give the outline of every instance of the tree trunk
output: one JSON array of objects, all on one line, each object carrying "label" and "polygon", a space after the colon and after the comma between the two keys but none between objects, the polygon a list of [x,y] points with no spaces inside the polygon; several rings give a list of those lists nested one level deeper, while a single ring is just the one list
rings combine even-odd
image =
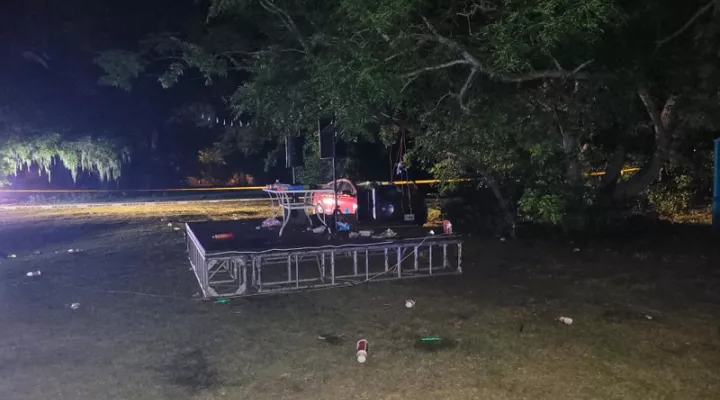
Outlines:
[{"label": "tree trunk", "polygon": [[645,88],[638,89],[638,94],[644,105],[653,123],[655,134],[655,150],[650,160],[642,167],[640,171],[633,176],[628,180],[617,185],[613,194],[614,199],[625,199],[637,196],[658,178],[662,168],[668,160],[669,150],[673,132],[672,123],[675,105],[677,100],[675,96],[670,96],[665,103],[661,111],[653,99]]},{"label": "tree trunk", "polygon": [[516,223],[514,214],[508,205],[508,203],[501,191],[499,186],[493,175],[485,171],[481,171],[480,173],[483,178],[491,189],[496,198],[501,208],[504,217],[509,227],[509,232],[510,235],[514,240],[515,236]]}]

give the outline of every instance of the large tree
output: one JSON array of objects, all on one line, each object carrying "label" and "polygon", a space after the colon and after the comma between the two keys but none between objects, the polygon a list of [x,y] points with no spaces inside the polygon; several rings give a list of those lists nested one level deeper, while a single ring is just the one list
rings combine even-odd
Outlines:
[{"label": "large tree", "polygon": [[[314,132],[318,118],[332,116],[348,141],[378,136],[388,143],[408,138],[414,142],[413,159],[425,163],[439,176],[477,174],[493,189],[511,227],[514,223],[516,197],[508,200],[505,188],[518,185],[525,189],[524,210],[555,222],[574,205],[630,198],[645,190],[672,159],[679,159],[690,131],[709,125],[717,107],[717,25],[714,2],[592,0],[580,2],[568,0],[361,0],[319,1],[213,0],[204,34],[197,38],[164,35],[134,53],[109,52],[98,60],[108,73],[103,82],[121,86],[163,60],[169,60],[159,82],[168,87],[189,69],[197,69],[210,83],[223,78],[237,83],[228,99],[237,116],[252,117],[254,137],[269,140],[295,132]],[[607,170],[602,180],[589,182],[582,177],[591,167]],[[629,163],[642,167],[631,179],[621,179],[620,170]],[[561,211],[554,213],[536,206],[550,203]],[[207,40],[218,33],[224,40]]]}]

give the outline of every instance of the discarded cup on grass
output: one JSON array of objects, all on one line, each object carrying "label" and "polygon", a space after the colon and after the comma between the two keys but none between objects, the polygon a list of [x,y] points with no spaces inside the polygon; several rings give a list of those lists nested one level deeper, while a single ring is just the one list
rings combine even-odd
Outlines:
[{"label": "discarded cup on grass", "polygon": [[558,317],[556,320],[567,325],[571,325],[573,323],[573,319],[568,317],[560,316],[562,317]]},{"label": "discarded cup on grass", "polygon": [[80,303],[72,303],[70,306],[70,307],[72,310],[76,310],[80,308]]},{"label": "discarded cup on grass", "polygon": [[42,272],[39,270],[35,270],[37,271],[31,271],[26,273],[26,276],[30,277],[34,277],[42,275]]},{"label": "discarded cup on grass", "polygon": [[170,221],[167,225],[168,227],[172,227],[173,225]]},{"label": "discarded cup on grass", "polygon": [[413,308],[416,303],[415,300],[409,299],[407,299],[405,303],[406,308]]},{"label": "discarded cup on grass", "polygon": [[232,239],[234,238],[233,233],[219,233],[221,234],[216,234],[212,236],[212,239],[217,240],[227,240]]},{"label": "discarded cup on grass", "polygon": [[15,254],[10,254],[6,257],[13,259],[17,258],[17,255]]},{"label": "discarded cup on grass", "polygon": [[357,360],[359,363],[363,363],[366,361],[368,354],[368,341],[364,339],[362,339],[357,342],[356,349],[356,354]]}]

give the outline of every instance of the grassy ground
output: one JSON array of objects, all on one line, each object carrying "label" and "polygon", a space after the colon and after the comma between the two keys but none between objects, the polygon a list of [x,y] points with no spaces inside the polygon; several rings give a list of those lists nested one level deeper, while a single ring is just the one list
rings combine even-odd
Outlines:
[{"label": "grassy ground", "polygon": [[[461,277],[391,283],[292,295],[233,300],[229,305],[192,299],[197,290],[185,256],[182,232],[172,229],[184,220],[243,218],[267,215],[267,208],[223,203],[202,207],[195,205],[0,212],[0,250],[18,257],[0,260],[0,399],[482,399],[717,399],[720,393],[719,242],[706,237],[707,226],[663,225],[652,231],[629,232],[623,237],[583,243],[466,239],[466,273]],[[361,337],[370,340],[370,359],[362,366],[354,360],[354,342]],[[418,338],[431,335],[446,338],[447,348],[433,350],[415,346]],[[554,321],[558,316],[572,317],[572,326]],[[339,343],[317,338],[328,333],[339,337]],[[418,301],[413,309],[403,307],[406,297]],[[26,271],[42,270],[41,277],[27,278]]]}]

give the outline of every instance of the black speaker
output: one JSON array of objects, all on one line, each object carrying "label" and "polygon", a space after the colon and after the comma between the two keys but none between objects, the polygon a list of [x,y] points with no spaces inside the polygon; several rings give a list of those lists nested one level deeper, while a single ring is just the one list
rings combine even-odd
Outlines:
[{"label": "black speaker", "polygon": [[422,225],[427,221],[427,210],[423,196],[412,186],[380,185],[363,185],[358,187],[357,205],[358,203],[357,216],[358,221],[362,223],[404,223]]},{"label": "black speaker", "polygon": [[298,167],[303,165],[303,157],[304,137],[300,136],[295,137],[291,136],[285,136],[285,142],[286,168]]},{"label": "black speaker", "polygon": [[336,132],[334,124],[331,119],[320,119],[318,122],[318,135],[320,154],[320,158],[323,159],[331,158],[335,156],[335,136]]}]

